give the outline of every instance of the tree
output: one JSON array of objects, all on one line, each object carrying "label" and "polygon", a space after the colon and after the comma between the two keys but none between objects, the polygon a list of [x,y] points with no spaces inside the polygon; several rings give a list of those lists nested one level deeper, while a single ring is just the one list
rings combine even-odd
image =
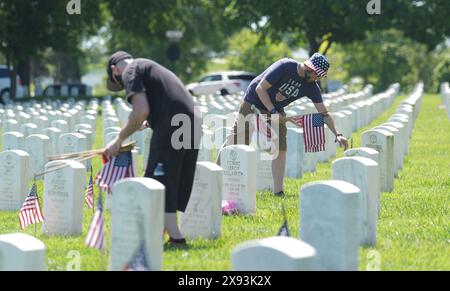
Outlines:
[{"label": "tree", "polygon": [[243,29],[242,31],[232,36],[229,40],[228,50],[230,54],[227,59],[230,69],[251,71],[258,74],[262,72],[274,62],[282,58],[291,56],[291,51],[286,43],[274,43],[268,38],[261,40],[258,34],[248,29]]},{"label": "tree", "polygon": [[64,52],[69,58],[74,57],[76,58],[79,51],[79,45],[83,37],[96,32],[98,26],[101,22],[99,1],[87,1],[83,2],[83,9],[81,15],[69,15],[66,10],[67,1],[62,1],[42,0],[38,1],[30,0],[0,0],[0,37],[2,44],[0,51],[6,58],[8,65],[12,65],[11,88],[11,96],[15,97],[15,89],[17,70],[20,69],[22,77],[29,86],[30,79],[30,63],[33,58],[38,58],[41,53],[50,47],[56,52]]},{"label": "tree", "polygon": [[[173,70],[185,80],[189,80],[206,66],[208,55],[211,51],[220,50],[225,47],[227,35],[233,30],[231,26],[224,25],[221,8],[213,2],[206,0],[171,0],[135,1],[121,1],[107,0],[111,18],[108,24],[112,35],[108,46],[113,50],[123,49],[130,51],[133,55],[151,58]],[[167,57],[166,52],[171,43],[165,33],[170,30],[179,30],[184,32],[184,36],[178,43],[181,50],[180,59],[172,63]],[[133,15],[140,15],[134,18]]]},{"label": "tree", "polygon": [[398,30],[390,29],[392,30],[368,32],[367,37],[363,42],[355,42],[351,44],[342,46],[342,50],[346,53],[344,59],[343,66],[351,77],[359,76],[363,78],[365,82],[373,84],[376,91],[384,90],[392,83],[399,82],[406,91],[411,89],[417,82],[421,80],[429,74],[431,76],[432,71],[428,69],[426,65],[430,60],[425,45],[417,43],[406,37],[404,33]]}]

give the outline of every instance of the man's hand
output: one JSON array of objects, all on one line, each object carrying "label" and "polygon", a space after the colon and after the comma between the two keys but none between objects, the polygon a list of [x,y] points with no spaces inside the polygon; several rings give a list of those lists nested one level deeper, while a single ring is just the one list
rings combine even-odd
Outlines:
[{"label": "man's hand", "polygon": [[109,158],[119,155],[122,145],[123,140],[122,142],[118,136],[115,140],[108,144],[104,151],[105,155]]},{"label": "man's hand", "polygon": [[336,142],[338,142],[341,147],[344,147],[344,151],[346,151],[348,148],[348,141],[345,137],[341,136],[337,136],[336,138]]}]

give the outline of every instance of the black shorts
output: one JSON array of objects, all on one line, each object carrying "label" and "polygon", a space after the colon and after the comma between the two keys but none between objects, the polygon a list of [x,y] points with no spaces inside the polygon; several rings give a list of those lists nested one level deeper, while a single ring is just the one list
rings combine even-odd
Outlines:
[{"label": "black shorts", "polygon": [[[167,132],[159,132],[155,129],[152,139],[147,167],[144,177],[152,178],[162,183],[165,187],[165,213],[174,213],[178,211],[184,212],[189,201],[192,190],[198,155],[198,147],[191,149],[174,149],[170,144],[170,139],[167,138]],[[154,177],[154,171],[158,163],[162,163],[164,168],[165,176]]]}]

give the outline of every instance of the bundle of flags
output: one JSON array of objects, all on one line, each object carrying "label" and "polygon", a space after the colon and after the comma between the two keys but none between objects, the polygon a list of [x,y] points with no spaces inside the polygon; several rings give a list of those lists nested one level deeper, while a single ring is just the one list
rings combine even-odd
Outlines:
[{"label": "bundle of flags", "polygon": [[110,159],[104,155],[103,157],[104,165],[100,172],[97,175],[95,179],[95,184],[97,184],[103,191],[110,192],[113,185],[118,181],[125,178],[132,177],[136,177],[133,169],[131,151],[127,151],[129,152],[124,152],[115,157],[113,157]]},{"label": "bundle of flags", "polygon": [[142,241],[140,246],[136,253],[133,256],[131,260],[126,266],[124,270],[125,271],[150,271],[146,257],[145,252],[145,241]]},{"label": "bundle of flags", "polygon": [[44,218],[42,214],[41,208],[39,203],[39,199],[37,193],[37,188],[36,183],[34,183],[27,197],[20,210],[19,215],[19,220],[21,229],[23,229],[30,225],[37,223],[43,222]]},{"label": "bundle of flags", "polygon": [[310,114],[296,117],[291,117],[290,121],[298,126],[303,128],[305,148],[305,152],[316,152],[325,151],[325,140],[324,119],[322,113],[318,113],[314,114]]},{"label": "bundle of flags", "polygon": [[88,246],[95,249],[104,250],[105,248],[105,231],[103,211],[102,200],[102,196],[100,193],[98,201],[97,208],[95,213],[88,232],[85,243]]}]

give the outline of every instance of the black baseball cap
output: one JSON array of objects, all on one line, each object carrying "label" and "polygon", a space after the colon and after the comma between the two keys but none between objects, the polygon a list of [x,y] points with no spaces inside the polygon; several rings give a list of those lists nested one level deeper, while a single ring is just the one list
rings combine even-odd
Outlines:
[{"label": "black baseball cap", "polygon": [[132,55],[126,52],[122,51],[118,51],[110,56],[107,67],[107,75],[108,73],[107,86],[108,90],[115,92],[117,92],[123,90],[123,85],[121,84],[116,83],[112,78],[112,74],[113,74],[111,66],[117,64],[121,61],[127,59],[132,59],[133,57]]}]

